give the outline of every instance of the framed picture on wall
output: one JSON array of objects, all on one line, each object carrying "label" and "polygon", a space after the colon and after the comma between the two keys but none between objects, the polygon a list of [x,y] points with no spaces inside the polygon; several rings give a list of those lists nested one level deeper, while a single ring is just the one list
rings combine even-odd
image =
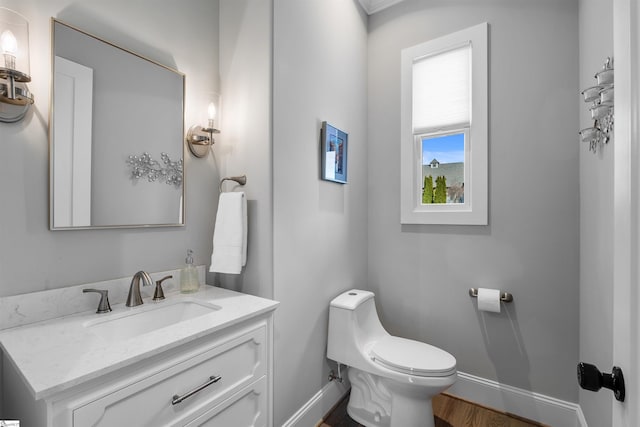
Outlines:
[{"label": "framed picture on wall", "polygon": [[324,121],[322,124],[321,139],[321,179],[331,181],[343,184],[347,183],[347,173],[348,165],[347,160],[348,134],[338,129]]}]

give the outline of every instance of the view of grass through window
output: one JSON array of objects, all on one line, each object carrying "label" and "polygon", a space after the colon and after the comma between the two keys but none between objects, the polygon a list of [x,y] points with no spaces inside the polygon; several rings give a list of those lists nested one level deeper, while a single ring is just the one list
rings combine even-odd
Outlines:
[{"label": "view of grass through window", "polygon": [[460,132],[452,134],[422,137],[422,179],[423,183],[422,194],[422,204],[447,204],[464,203],[464,154],[465,134]]}]

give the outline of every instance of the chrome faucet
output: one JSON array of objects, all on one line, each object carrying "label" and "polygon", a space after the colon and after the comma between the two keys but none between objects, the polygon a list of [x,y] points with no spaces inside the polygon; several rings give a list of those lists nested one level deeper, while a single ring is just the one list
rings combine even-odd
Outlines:
[{"label": "chrome faucet", "polygon": [[133,277],[131,283],[126,303],[126,307],[132,307],[142,305],[143,301],[140,292],[140,280],[142,279],[143,286],[147,286],[153,283],[151,278],[148,273],[142,271],[138,271]]}]

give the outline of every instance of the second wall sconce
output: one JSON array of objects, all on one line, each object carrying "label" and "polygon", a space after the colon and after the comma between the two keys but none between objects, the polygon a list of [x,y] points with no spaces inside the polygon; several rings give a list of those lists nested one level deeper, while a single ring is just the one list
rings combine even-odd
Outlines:
[{"label": "second wall sconce", "polygon": [[201,158],[206,156],[210,148],[215,142],[213,135],[221,132],[213,126],[216,113],[215,103],[210,103],[208,109],[208,124],[206,128],[199,125],[192,125],[187,132],[186,141],[191,152],[196,157]]},{"label": "second wall sconce", "polygon": [[589,150],[596,154],[598,147],[609,142],[614,123],[614,76],[613,59],[609,56],[605,62],[601,71],[595,74],[597,84],[582,91],[585,102],[591,104],[589,109],[593,123],[592,127],[582,129],[579,133],[583,142],[589,142]]},{"label": "second wall sconce", "polygon": [[33,102],[33,97],[25,84],[31,81],[29,61],[29,41],[28,22],[23,16],[7,8],[0,7],[0,122],[10,123],[19,121],[25,116]]}]

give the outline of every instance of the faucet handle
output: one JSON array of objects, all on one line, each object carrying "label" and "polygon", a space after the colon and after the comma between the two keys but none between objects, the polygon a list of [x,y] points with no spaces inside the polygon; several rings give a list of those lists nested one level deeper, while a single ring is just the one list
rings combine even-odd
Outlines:
[{"label": "faucet handle", "polygon": [[108,298],[108,290],[90,289],[83,289],[83,293],[93,292],[95,293],[99,293],[101,296],[98,307],[96,313],[100,314],[101,313],[107,313],[112,311]]},{"label": "faucet handle", "polygon": [[162,283],[163,281],[174,277],[171,275],[169,275],[157,281],[156,282],[156,286],[153,298],[153,301],[159,301],[165,299],[164,292],[163,293]]}]

